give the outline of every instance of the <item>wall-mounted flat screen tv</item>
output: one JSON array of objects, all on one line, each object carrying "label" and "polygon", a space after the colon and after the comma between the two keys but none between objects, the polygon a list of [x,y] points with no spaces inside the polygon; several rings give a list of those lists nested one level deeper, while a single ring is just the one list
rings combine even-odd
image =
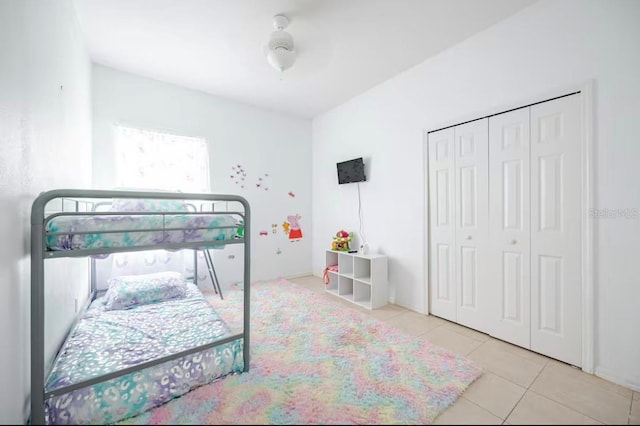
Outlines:
[{"label": "wall-mounted flat screen tv", "polygon": [[342,184],[360,182],[366,181],[363,158],[358,158],[351,160],[337,163],[338,184]]}]

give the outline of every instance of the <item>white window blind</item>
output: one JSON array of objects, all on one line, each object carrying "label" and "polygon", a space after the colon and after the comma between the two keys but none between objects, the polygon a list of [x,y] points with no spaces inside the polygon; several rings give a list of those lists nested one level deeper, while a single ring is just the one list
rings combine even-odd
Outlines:
[{"label": "white window blind", "polygon": [[117,186],[136,189],[162,190],[188,192],[210,192],[209,158],[206,140],[202,138],[190,137],[170,134],[118,125],[115,128]]}]

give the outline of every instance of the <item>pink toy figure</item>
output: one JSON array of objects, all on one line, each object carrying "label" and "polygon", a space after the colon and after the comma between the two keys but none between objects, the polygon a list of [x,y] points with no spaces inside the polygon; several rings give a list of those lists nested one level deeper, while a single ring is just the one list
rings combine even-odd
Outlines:
[{"label": "pink toy figure", "polygon": [[302,232],[299,223],[301,216],[298,214],[294,215],[287,216],[287,219],[290,225],[289,236],[289,240],[294,240],[302,238]]}]

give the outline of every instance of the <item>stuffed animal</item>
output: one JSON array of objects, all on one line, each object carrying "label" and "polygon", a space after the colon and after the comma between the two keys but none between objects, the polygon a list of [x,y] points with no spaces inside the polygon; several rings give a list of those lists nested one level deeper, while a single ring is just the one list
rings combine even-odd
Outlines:
[{"label": "stuffed animal", "polygon": [[349,243],[352,239],[353,233],[350,233],[344,230],[339,230],[333,238],[331,245],[331,250],[342,251],[349,251]]}]

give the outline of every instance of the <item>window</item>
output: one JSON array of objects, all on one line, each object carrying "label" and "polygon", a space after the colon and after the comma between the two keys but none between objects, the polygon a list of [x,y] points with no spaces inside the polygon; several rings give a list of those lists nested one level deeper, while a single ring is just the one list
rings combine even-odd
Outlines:
[{"label": "window", "polygon": [[[156,190],[177,191],[197,193],[210,192],[209,163],[207,144],[205,139],[170,134],[118,125],[114,128],[116,148],[116,182],[119,187],[136,190]],[[146,251],[133,253],[119,253],[111,256],[110,267],[107,271],[110,276],[146,273],[150,271],[169,270],[193,274],[193,256],[184,256],[184,252],[171,253],[160,251]]]},{"label": "window", "polygon": [[116,152],[116,164],[117,186],[136,189],[163,190],[189,192],[210,192],[209,161],[206,139],[176,135],[122,126],[115,126]]}]

